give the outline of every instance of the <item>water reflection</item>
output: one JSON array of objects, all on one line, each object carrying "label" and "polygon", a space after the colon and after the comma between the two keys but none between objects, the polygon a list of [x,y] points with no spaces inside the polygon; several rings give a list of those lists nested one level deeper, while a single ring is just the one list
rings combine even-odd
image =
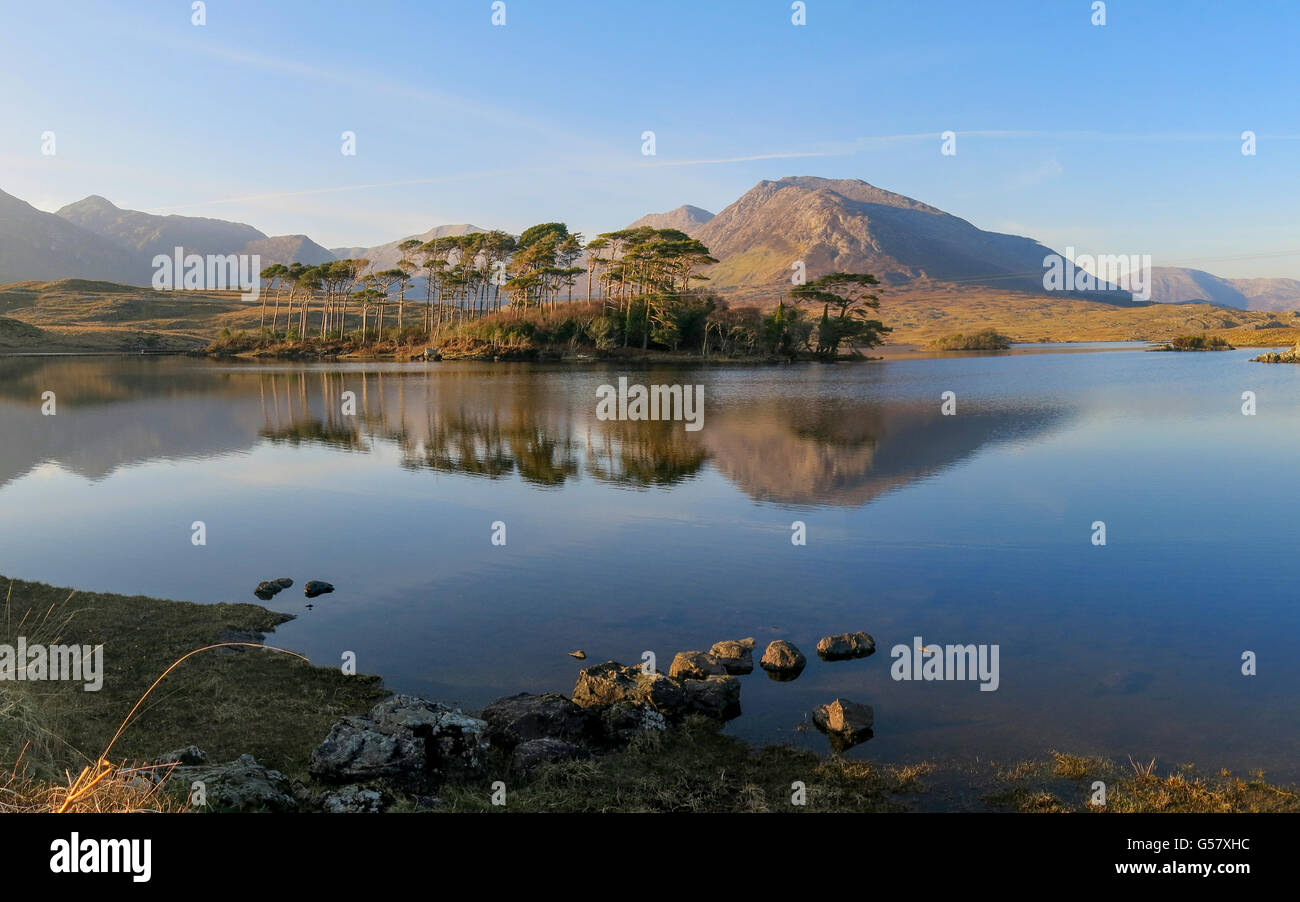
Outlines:
[{"label": "water reflection", "polygon": [[[679,422],[602,421],[595,418],[594,389],[601,374],[481,366],[385,367],[241,367],[186,360],[56,359],[0,360],[0,425],[6,437],[0,455],[0,485],[44,463],[55,463],[94,480],[143,461],[216,456],[250,449],[260,442],[297,447],[311,445],[352,453],[370,453],[381,443],[397,449],[401,468],[492,479],[516,477],[535,487],[554,488],[585,475],[602,484],[635,489],[673,486],[695,477],[709,463],[753,500],[791,505],[857,506],[972,455],[988,443],[1040,433],[1062,420],[1067,409],[982,407],[978,401],[967,401],[960,416],[942,416],[937,401],[854,399],[812,386],[805,397],[765,397],[761,389],[743,403],[723,402],[710,411],[704,430],[688,433]],[[60,410],[57,418],[39,415],[41,392],[55,390]],[[720,370],[700,378],[737,379],[746,375]]]}]

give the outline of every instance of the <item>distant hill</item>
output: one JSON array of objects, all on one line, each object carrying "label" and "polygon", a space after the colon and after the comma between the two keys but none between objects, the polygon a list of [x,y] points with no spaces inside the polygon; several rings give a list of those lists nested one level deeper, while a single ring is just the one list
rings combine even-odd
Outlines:
[{"label": "distant hill", "polygon": [[1300,280],[1281,278],[1225,279],[1197,269],[1177,267],[1152,267],[1152,300],[1161,303],[1185,303],[1203,301],[1244,310],[1285,311],[1300,309]]},{"label": "distant hill", "polygon": [[[860,180],[789,177],[774,181],[764,180],[701,227],[696,235],[721,262],[707,271],[715,288],[789,285],[794,261],[803,261],[809,278],[830,271],[871,272],[887,283],[901,284],[920,279],[1038,292],[1043,290],[1044,257],[1055,252],[1032,239],[981,230],[972,224],[919,201],[878,188]],[[1127,292],[1107,292],[1111,299],[1128,299]]]},{"label": "distant hill", "polygon": [[241,253],[260,255],[262,267],[274,264],[287,264],[298,262],[308,265],[315,265],[338,259],[334,254],[304,235],[288,235],[261,238],[250,242],[242,248]]},{"label": "distant hill", "polygon": [[706,210],[692,205],[684,205],[666,213],[648,214],[630,224],[629,228],[648,227],[659,229],[675,229],[695,238],[698,232],[716,215]]},{"label": "distant hill", "polygon": [[92,232],[52,214],[38,210],[27,203],[0,190],[0,283],[29,279],[47,280],[73,277],[104,279],[121,282],[139,282],[146,274],[146,269],[139,266],[134,258],[115,244]]},{"label": "distant hill", "polygon": [[171,254],[175,247],[183,247],[187,252],[204,255],[241,253],[249,243],[268,238],[264,233],[246,224],[216,219],[173,215],[164,216],[119,208],[101,196],[93,195],[58,209],[55,215],[107,239],[130,253],[148,269],[155,254]]},{"label": "distant hill", "polygon": [[490,230],[469,224],[454,224],[435,227],[423,233],[404,237],[378,246],[366,247],[333,248],[329,251],[338,259],[370,259],[372,269],[376,271],[394,268],[401,258],[400,244],[409,239],[414,239],[424,243],[436,237],[458,236]]}]

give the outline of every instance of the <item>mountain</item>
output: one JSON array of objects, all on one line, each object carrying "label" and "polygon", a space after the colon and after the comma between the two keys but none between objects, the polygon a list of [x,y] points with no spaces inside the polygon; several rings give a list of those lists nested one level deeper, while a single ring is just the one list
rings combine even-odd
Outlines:
[{"label": "mountain", "polygon": [[217,219],[171,215],[164,216],[119,208],[101,196],[93,195],[55,211],[56,216],[99,235],[122,248],[148,267],[156,254],[171,255],[175,247],[183,247],[186,252],[203,255],[241,253],[249,243],[267,238],[265,234],[249,225]]},{"label": "mountain", "polygon": [[1161,303],[1182,303],[1205,301],[1244,310],[1283,311],[1300,309],[1300,280],[1280,278],[1225,279],[1197,269],[1177,267],[1152,267],[1152,300]]},{"label": "mountain", "polygon": [[1201,300],[1238,309],[1249,309],[1248,299],[1231,281],[1200,270],[1177,267],[1152,267],[1151,288],[1151,300],[1160,303],[1183,303]]},{"label": "mountain", "polygon": [[94,278],[137,284],[148,277],[147,266],[140,266],[138,260],[111,242],[98,235],[53,214],[38,210],[27,203],[0,190],[0,284],[31,279],[44,281],[65,278]]},{"label": "mountain", "polygon": [[1233,280],[1233,284],[1246,296],[1251,310],[1281,311],[1286,310],[1300,310],[1300,280],[1285,278],[1249,278]]},{"label": "mountain", "polygon": [[701,208],[690,205],[684,205],[668,212],[646,215],[632,223],[628,228],[649,227],[657,229],[675,229],[683,232],[692,237],[696,237],[701,228],[714,218],[715,214]]},{"label": "mountain", "polygon": [[338,259],[334,254],[304,235],[288,235],[261,238],[250,242],[244,246],[240,252],[260,256],[263,267],[278,263],[283,264],[298,262],[308,265],[315,265]]},{"label": "mountain", "polygon": [[401,258],[400,244],[410,239],[426,242],[436,237],[457,236],[490,231],[471,224],[454,224],[435,227],[423,233],[406,237],[373,247],[331,248],[330,252],[338,259],[366,259],[370,261],[372,270],[377,271],[394,268]]},{"label": "mountain", "polygon": [[[860,180],[791,177],[761,182],[702,226],[695,234],[721,262],[707,271],[714,289],[788,285],[795,261],[803,261],[809,278],[830,271],[872,272],[888,284],[899,284],[918,279],[990,286],[1003,289],[1043,292],[1044,257],[1055,252],[1029,238],[984,231],[966,221],[908,197],[880,189]],[[1106,292],[1110,299],[1128,293]]]}]

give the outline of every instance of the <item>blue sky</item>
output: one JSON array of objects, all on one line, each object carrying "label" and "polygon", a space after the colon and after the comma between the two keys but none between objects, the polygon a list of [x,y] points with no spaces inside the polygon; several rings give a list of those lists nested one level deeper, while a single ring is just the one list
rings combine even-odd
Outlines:
[{"label": "blue sky", "polygon": [[[1226,276],[1300,276],[1300,101],[1300,3],[1108,1],[1105,27],[1091,25],[1091,0],[916,2],[807,0],[807,26],[793,26],[790,0],[506,0],[506,26],[493,27],[490,0],[340,3],[208,0],[206,26],[192,26],[190,0],[49,3],[0,0],[0,188],[49,211],[93,192],[133,209],[241,219],[270,234],[305,233],[327,246],[371,245],[452,221],[517,230],[556,218],[589,235],[689,202],[717,212],[761,179],[795,175],[860,178],[940,207],[981,227],[1029,235],[1057,248],[1093,253],[1151,253],[1157,265],[1193,265]],[[944,130],[958,133],[956,156],[939,153]],[[1258,135],[1258,155],[1241,155],[1244,130]],[[357,155],[340,153],[345,129],[357,133]],[[642,156],[641,134],[654,130],[657,155]],[[55,132],[57,154],[41,155],[41,133]]]}]

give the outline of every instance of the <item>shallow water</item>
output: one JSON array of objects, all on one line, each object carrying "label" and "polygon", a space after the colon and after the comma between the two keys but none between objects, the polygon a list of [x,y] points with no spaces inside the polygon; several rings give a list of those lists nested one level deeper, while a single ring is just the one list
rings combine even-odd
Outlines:
[{"label": "shallow water", "polygon": [[[1161,355],[1121,344],[1097,353],[1021,353],[907,358],[843,366],[615,368],[604,364],[238,364],[171,358],[0,358],[0,573],[64,586],[201,601],[250,601],[257,581],[289,575],[297,585],[266,604],[299,615],[269,639],[332,666],[346,650],[395,689],[474,706],[515,691],[570,691],[580,666],[567,651],[634,664],[650,649],[666,671],[674,652],[747,636],[790,639],[812,659],[797,681],[777,684],[758,671],[742,680],[742,715],[728,730],[754,741],[789,740],[825,749],[825,737],[799,728],[811,706],[842,696],[875,707],[876,737],[849,754],[883,760],[986,757],[1009,760],[1057,749],[1299,777],[1300,614],[1294,578],[1300,367],[1249,363],[1255,351]],[[632,382],[704,385],[704,428],[689,433],[680,422],[603,422],[595,416],[596,388],[626,374]],[[998,644],[1000,687],[981,693],[976,682],[893,681],[889,648],[917,636],[927,644]],[[870,631],[880,650],[867,660],[824,664],[813,651],[822,634]],[[324,578],[338,587],[306,610],[301,584]],[[57,416],[39,414],[43,391],[57,392]],[[957,416],[940,416],[942,392],[956,392]],[[1258,676],[1240,674],[1244,650],[1258,655]],[[1255,391],[1259,414],[1243,417],[1241,393]],[[341,415],[340,394],[356,392],[356,417]],[[791,544],[792,521],[806,523],[807,546]],[[507,545],[490,544],[492,522],[506,523]],[[207,545],[191,544],[191,523],[206,523]],[[1107,546],[1091,544],[1096,520],[1106,522]]]}]

